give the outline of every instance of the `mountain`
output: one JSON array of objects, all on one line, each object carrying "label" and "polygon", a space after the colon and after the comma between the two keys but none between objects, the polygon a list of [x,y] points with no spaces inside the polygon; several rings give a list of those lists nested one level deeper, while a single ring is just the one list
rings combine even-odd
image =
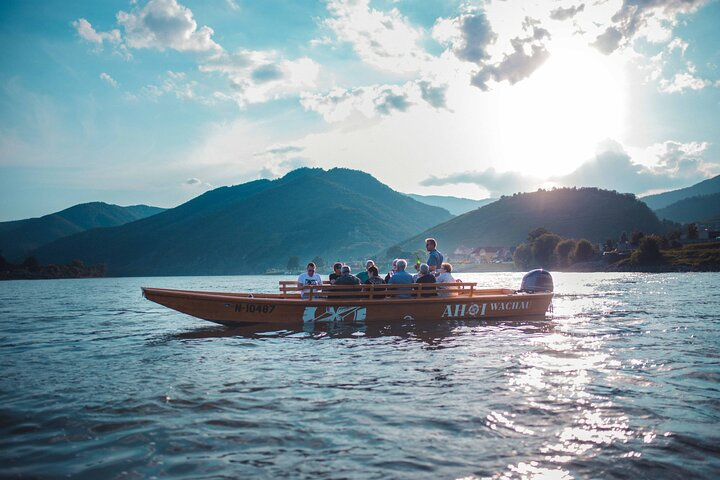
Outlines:
[{"label": "mountain", "polygon": [[117,226],[154,215],[165,209],[143,205],[137,205],[125,207],[101,202],[92,202],[77,205],[61,211],[41,217],[7,222],[0,222],[0,250],[5,258],[9,261],[18,262],[23,260],[29,252],[51,241],[93,228]]},{"label": "mountain", "polygon": [[603,242],[607,239],[617,239],[623,231],[629,233],[636,230],[646,233],[661,233],[663,229],[660,221],[648,207],[631,194],[625,194],[593,188],[565,188],[552,190],[518,194],[501,198],[497,201],[433,227],[401,243],[401,247],[408,251],[423,245],[423,238],[432,237],[437,238],[439,251],[450,254],[460,245],[467,247],[490,246],[514,246],[526,240],[529,231],[538,227],[543,227],[561,236],[578,239],[585,238],[593,242]]},{"label": "mountain", "polygon": [[298,256],[302,265],[317,255],[329,261],[361,258],[452,217],[446,210],[423,204],[391,189],[366,173],[345,169],[303,169],[296,170],[277,180],[259,180],[239,185],[215,189],[175,208],[145,219],[118,227],[88,231],[56,241],[37,250],[36,254],[43,263],[64,263],[78,257],[88,264],[105,263],[109,275],[183,275],[261,273],[271,268],[284,268],[291,256]]},{"label": "mountain", "polygon": [[720,174],[710,179],[701,182],[689,187],[664,193],[647,196],[641,198],[651,209],[658,210],[684,199],[693,197],[720,193]]},{"label": "mountain", "polygon": [[720,217],[720,192],[713,194],[686,198],[656,211],[657,216],[662,219],[666,219],[681,223],[704,222],[717,222]]},{"label": "mountain", "polygon": [[453,215],[460,215],[493,202],[498,199],[490,199],[476,200],[458,197],[433,195],[427,196],[412,194],[406,194],[409,196],[419,202],[446,209]]}]

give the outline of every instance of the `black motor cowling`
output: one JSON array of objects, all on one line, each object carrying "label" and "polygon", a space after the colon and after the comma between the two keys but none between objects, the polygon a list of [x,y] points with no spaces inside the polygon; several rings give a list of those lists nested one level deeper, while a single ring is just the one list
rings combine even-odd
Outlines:
[{"label": "black motor cowling", "polygon": [[527,273],[522,280],[520,292],[533,293],[553,292],[553,282],[551,274],[547,271],[542,269],[536,269]]}]

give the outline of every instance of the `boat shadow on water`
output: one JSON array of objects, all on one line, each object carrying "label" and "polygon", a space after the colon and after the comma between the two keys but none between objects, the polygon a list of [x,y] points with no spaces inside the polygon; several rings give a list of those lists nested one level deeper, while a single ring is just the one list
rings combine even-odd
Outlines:
[{"label": "boat shadow on water", "polygon": [[440,346],[445,339],[471,333],[490,333],[505,330],[511,330],[533,334],[550,332],[554,327],[554,323],[550,317],[542,320],[519,317],[501,320],[453,320],[421,321],[357,323],[335,322],[280,325],[256,324],[237,327],[223,326],[204,327],[163,336],[165,341],[182,340],[196,340],[229,337],[239,337],[251,339],[278,338],[315,340],[330,338],[368,338],[393,337],[423,341],[430,346]]}]

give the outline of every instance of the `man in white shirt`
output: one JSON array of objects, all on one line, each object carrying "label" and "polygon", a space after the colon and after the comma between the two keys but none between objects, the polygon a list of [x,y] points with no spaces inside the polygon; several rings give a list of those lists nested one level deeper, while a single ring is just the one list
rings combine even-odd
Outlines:
[{"label": "man in white shirt", "polygon": [[[313,262],[309,262],[307,266],[306,272],[299,275],[297,282],[299,289],[308,285],[322,285],[322,279],[320,275],[315,272],[316,266]],[[302,293],[302,298],[307,298],[308,292],[309,294],[309,289],[304,289]]]}]

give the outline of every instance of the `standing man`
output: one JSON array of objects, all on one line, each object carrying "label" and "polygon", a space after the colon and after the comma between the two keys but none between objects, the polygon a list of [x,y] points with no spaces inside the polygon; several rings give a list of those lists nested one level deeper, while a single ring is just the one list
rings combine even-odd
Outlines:
[{"label": "standing man", "polygon": [[443,262],[444,258],[441,252],[437,251],[437,241],[433,238],[427,238],[425,241],[426,249],[429,253],[427,264],[430,270],[430,273],[437,274],[441,273],[441,266]]}]

